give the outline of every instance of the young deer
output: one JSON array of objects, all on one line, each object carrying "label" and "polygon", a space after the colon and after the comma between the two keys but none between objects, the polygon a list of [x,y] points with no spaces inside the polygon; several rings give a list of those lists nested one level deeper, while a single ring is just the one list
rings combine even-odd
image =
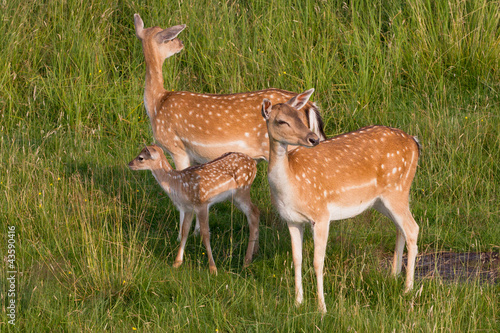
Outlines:
[{"label": "young deer", "polygon": [[249,242],[244,261],[244,267],[250,263],[253,255],[258,250],[259,218],[259,210],[252,202],[250,196],[250,187],[256,175],[256,161],[241,153],[228,153],[206,164],[191,167],[180,171],[172,169],[161,148],[155,145],[145,147],[138,156],[128,164],[131,170],[151,170],[158,183],[163,188],[180,212],[183,217],[181,244],[173,266],[178,267],[182,264],[185,246],[194,213],[200,226],[202,239],[207,251],[211,273],[218,273],[212,254],[210,243],[209,226],[208,222],[209,208],[212,204],[233,198],[237,207],[246,215],[250,229]]},{"label": "young deer", "polygon": [[[323,290],[323,267],[329,229],[329,221],[354,217],[369,208],[374,208],[392,220],[396,226],[397,234],[395,252],[391,271],[395,275],[401,272],[403,248],[406,240],[408,253],[408,263],[406,271],[406,292],[413,288],[414,267],[417,253],[417,240],[419,229],[409,210],[409,197],[410,187],[416,171],[419,154],[419,144],[416,138],[409,135],[398,129],[381,126],[367,127],[320,142],[317,135],[310,131],[303,123],[303,112],[296,111],[303,107],[315,89],[311,89],[291,99],[285,103],[273,105],[267,98],[263,100],[262,115],[266,119],[270,144],[270,157],[268,169],[268,176],[273,202],[281,215],[287,222],[291,236],[293,260],[295,269],[295,282],[296,304],[302,303],[303,297],[301,274],[303,231],[304,224],[311,223],[313,231],[314,247],[314,268],[317,279],[317,294],[320,311],[326,312]],[[288,145],[302,146],[287,153]]]}]

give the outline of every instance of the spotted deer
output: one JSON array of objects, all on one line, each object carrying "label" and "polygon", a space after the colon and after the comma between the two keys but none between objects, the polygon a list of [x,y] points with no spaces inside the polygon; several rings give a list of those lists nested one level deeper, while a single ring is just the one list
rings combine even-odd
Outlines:
[{"label": "spotted deer", "polygon": [[[409,209],[409,197],[410,187],[416,171],[419,154],[419,144],[416,138],[409,135],[398,129],[381,126],[367,127],[320,142],[318,136],[304,125],[304,114],[298,111],[303,107],[315,89],[311,89],[281,104],[273,104],[269,99],[264,99],[262,105],[262,116],[266,120],[270,144],[270,153],[268,169],[268,177],[273,202],[282,217],[287,223],[291,236],[295,278],[296,304],[303,303],[303,294],[301,273],[302,257],[303,229],[305,224],[312,224],[314,245],[314,268],[317,280],[317,292],[319,311],[326,312],[323,289],[323,268],[330,221],[354,217],[369,208],[373,208],[390,218],[396,226],[397,234],[395,251],[392,266],[392,275],[401,273],[403,248],[406,240],[408,253],[405,292],[412,290],[419,229]],[[300,146],[298,148],[287,152],[288,145]]]},{"label": "spotted deer", "polygon": [[[269,89],[258,91],[223,95],[194,93],[182,91],[165,91],[162,67],[165,59],[183,50],[183,43],[176,37],[186,26],[178,25],[164,30],[159,27],[144,28],[144,24],[139,14],[134,14],[135,33],[142,43],[146,65],[146,78],[144,96],[144,104],[151,122],[154,138],[173,158],[177,169],[183,169],[195,163],[205,163],[216,158],[229,151],[241,152],[257,160],[268,159],[269,151],[266,125],[260,115],[261,101],[266,98],[276,103],[284,102],[297,94],[277,89]],[[322,139],[324,139],[323,124],[317,107],[312,103],[307,103],[303,109],[305,123]]]},{"label": "spotted deer", "polygon": [[[162,68],[165,59],[181,51],[184,45],[177,37],[186,25],[177,25],[164,30],[159,27],[144,28],[144,24],[139,14],[134,14],[135,35],[141,40],[146,64],[146,74],[144,96],[144,105],[150,120],[155,141],[172,156],[176,169],[185,169],[191,165],[205,163],[231,151],[241,152],[257,160],[268,160],[269,150],[267,133],[265,122],[260,115],[261,101],[266,98],[276,103],[284,102],[297,94],[285,90],[273,89],[242,93],[221,95],[215,94],[203,94],[180,91],[167,91],[164,87]],[[308,102],[303,108],[304,117],[301,118],[321,140],[325,138],[322,119],[315,103]],[[183,223],[180,222],[180,231]],[[197,225],[195,231],[199,230]]]},{"label": "spotted deer", "polygon": [[161,148],[155,144],[144,148],[136,158],[129,163],[129,168],[133,170],[151,170],[157,181],[168,195],[183,217],[180,247],[173,267],[179,267],[183,261],[184,250],[194,213],[199,224],[203,243],[206,248],[209,261],[210,272],[217,273],[217,269],[212,254],[210,243],[208,216],[209,207],[215,203],[231,199],[241,211],[245,213],[248,221],[250,232],[248,245],[244,261],[244,267],[252,261],[253,254],[258,250],[259,222],[259,210],[252,202],[250,196],[250,187],[256,175],[256,161],[241,153],[228,153],[206,164],[194,166],[181,170],[172,169]]}]

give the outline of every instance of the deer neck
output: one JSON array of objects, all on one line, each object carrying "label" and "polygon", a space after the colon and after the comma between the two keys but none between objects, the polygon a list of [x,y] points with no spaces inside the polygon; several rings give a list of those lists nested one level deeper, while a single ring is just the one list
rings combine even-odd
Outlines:
[{"label": "deer neck", "polygon": [[287,151],[287,144],[281,143],[277,141],[270,137],[270,151],[269,155],[268,176],[272,191],[276,192],[280,188],[279,184],[288,184],[290,173],[288,156]]},{"label": "deer neck", "polygon": [[172,187],[172,174],[173,170],[170,165],[166,159],[161,159],[156,168],[151,169],[152,172],[154,176],[157,181],[166,192],[169,193]]},{"label": "deer neck", "polygon": [[303,211],[302,206],[303,199],[300,192],[297,188],[296,180],[289,162],[289,157],[287,151],[288,145],[270,139],[270,157],[268,169],[268,177],[272,200],[280,215],[285,221],[303,222],[307,222],[311,220]]},{"label": "deer neck", "polygon": [[160,57],[156,56],[150,56],[146,58],[146,76],[145,80],[144,103],[149,117],[152,121],[156,116],[158,109],[159,111],[160,104],[164,95],[166,91],[164,88],[164,81],[162,71],[163,61]]}]

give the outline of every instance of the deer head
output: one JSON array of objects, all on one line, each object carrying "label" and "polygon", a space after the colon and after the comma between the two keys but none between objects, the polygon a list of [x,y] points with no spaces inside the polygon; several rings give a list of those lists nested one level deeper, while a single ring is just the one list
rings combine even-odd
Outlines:
[{"label": "deer head", "polygon": [[154,58],[158,62],[163,63],[165,59],[181,51],[184,47],[183,42],[176,37],[185,29],[186,25],[178,25],[165,29],[158,27],[144,28],[144,23],[139,14],[134,14],[134,21],[136,36],[142,41],[143,45],[144,54],[146,58]]},{"label": "deer head", "polygon": [[170,165],[166,159],[164,154],[161,148],[155,145],[150,146],[146,146],[135,159],[131,161],[128,165],[131,170],[152,170],[162,168],[164,167],[168,169],[172,169]]},{"label": "deer head", "polygon": [[283,144],[299,145],[307,147],[313,147],[319,143],[319,137],[306,126],[307,120],[304,113],[298,112],[308,101],[314,91],[314,87],[303,93],[296,96],[284,103],[277,104],[273,106],[270,100],[264,98],[262,105],[262,115],[267,123],[269,133],[269,137]]}]

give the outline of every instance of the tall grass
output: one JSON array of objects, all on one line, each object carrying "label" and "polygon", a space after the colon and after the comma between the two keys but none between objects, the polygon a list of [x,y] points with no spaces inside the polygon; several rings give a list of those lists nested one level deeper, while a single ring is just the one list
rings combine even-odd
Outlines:
[{"label": "tall grass", "polygon": [[[180,35],[186,49],[165,62],[164,71],[166,89],[227,93],[274,87],[298,92],[315,86],[313,98],[321,107],[328,136],[374,124],[394,126],[418,136],[424,148],[412,192],[412,211],[421,228],[420,251],[499,251],[500,131],[500,3],[496,1],[286,1],[191,1],[138,3],[131,1],[67,1],[5,1],[0,3],[0,190],[0,215],[6,236],[6,226],[16,226],[17,300],[16,327],[6,324],[7,288],[2,289],[1,331],[194,331],[494,331],[499,329],[499,286],[473,280],[466,283],[432,278],[417,279],[415,291],[402,296],[403,280],[389,278],[384,266],[394,247],[395,231],[387,219],[373,212],[332,225],[325,269],[325,284],[328,313],[323,319],[316,309],[310,232],[306,232],[304,267],[305,305],[295,309],[290,241],[287,230],[271,206],[264,162],[260,167],[251,195],[261,210],[261,249],[249,269],[241,270],[248,232],[244,215],[225,203],[211,209],[212,244],[220,275],[210,277],[203,246],[196,236],[188,240],[185,265],[178,270],[170,268],[176,251],[178,213],[148,173],[130,173],[125,165],[144,144],[153,140],[142,102],[145,69],[141,46],[133,31],[133,13],[140,13],[147,26],[168,26],[184,23],[189,27]],[[3,256],[7,255],[6,237],[0,237]],[[6,286],[7,269],[0,272],[2,286]]]}]

